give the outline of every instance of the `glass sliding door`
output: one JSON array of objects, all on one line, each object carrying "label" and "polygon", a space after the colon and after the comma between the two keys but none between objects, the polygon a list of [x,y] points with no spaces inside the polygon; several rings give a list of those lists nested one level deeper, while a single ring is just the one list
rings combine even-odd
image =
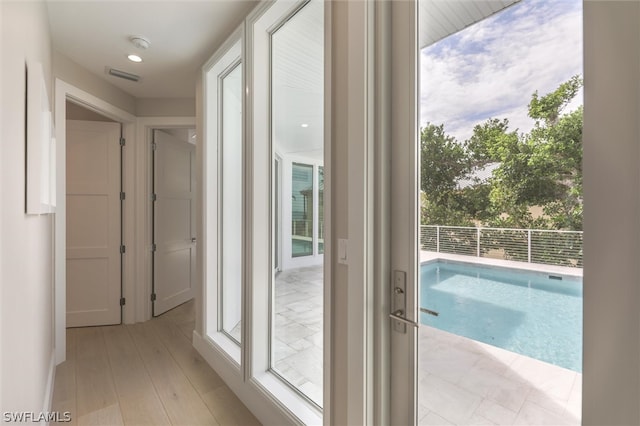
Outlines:
[{"label": "glass sliding door", "polygon": [[[438,2],[422,0],[392,3],[391,59],[392,137],[390,204],[391,266],[390,311],[390,423],[395,424],[581,424],[582,367],[582,4],[581,0],[562,2],[562,8],[548,7],[552,2]],[[496,63],[500,63],[500,87],[494,87]],[[542,32],[535,26],[535,22],[554,22]],[[459,28],[447,27],[455,16],[460,20]],[[552,76],[544,74],[551,63],[556,68]],[[555,161],[545,161],[544,154],[552,152]],[[518,46],[502,56],[504,46]],[[562,60],[550,52],[563,51]]]},{"label": "glass sliding door", "polygon": [[298,393],[318,406],[322,406],[323,360],[323,258],[318,251],[318,168],[324,162],[323,103],[324,95],[324,12],[323,1],[312,0],[301,6],[270,35],[271,55],[270,59],[271,79],[271,155],[282,159],[282,187],[272,181],[271,204],[276,206],[281,196],[282,210],[281,215],[274,215],[272,228],[283,232],[281,268],[272,279],[271,298],[271,321],[270,339],[271,353],[270,368]]}]

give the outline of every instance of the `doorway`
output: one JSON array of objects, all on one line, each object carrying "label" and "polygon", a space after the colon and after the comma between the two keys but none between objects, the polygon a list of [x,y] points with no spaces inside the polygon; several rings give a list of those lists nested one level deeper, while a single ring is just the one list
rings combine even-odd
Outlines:
[{"label": "doorway", "polygon": [[[492,10],[488,2],[460,2],[453,5],[425,0],[394,6],[393,22],[394,106],[393,116],[395,142],[392,169],[391,205],[408,206],[392,211],[391,363],[392,367],[391,421],[412,424],[543,424],[572,424],[580,422],[581,386],[581,359],[582,233],[565,224],[553,229],[542,229],[545,221],[555,220],[547,207],[543,218],[531,207],[548,202],[544,196],[527,205],[520,196],[508,212],[493,188],[510,177],[505,168],[517,166],[507,158],[494,159],[492,147],[480,154],[478,148],[503,143],[501,153],[521,147],[519,160],[535,149],[536,138],[560,121],[575,118],[576,139],[581,160],[582,107],[563,109],[576,94],[581,80],[569,73],[547,87],[525,89],[522,115],[537,120],[531,132],[513,118],[521,133],[507,131],[508,120],[500,120],[505,97],[490,104],[495,87],[474,104],[477,93],[469,87],[459,91],[448,79],[459,78],[464,83],[476,83],[483,74],[472,69],[473,55],[487,54],[491,46],[483,45],[482,34],[488,34],[501,44],[517,45],[498,35],[498,26],[510,23],[509,32],[514,32],[518,20],[552,12],[561,24],[560,9],[535,10],[543,2],[518,2],[508,10]],[[520,305],[533,304],[541,285],[554,304],[567,297],[580,300],[577,304],[556,309],[563,317],[548,323],[534,320],[535,339],[521,339],[530,317],[536,316]],[[541,337],[559,330],[566,332],[565,338],[554,338],[565,346],[576,336],[579,343],[570,360],[548,360],[538,347],[551,347]],[[462,105],[473,105],[472,115],[458,114],[458,121],[450,120],[444,124],[461,130],[457,138],[448,134],[437,116]],[[423,75],[431,59],[443,56],[450,60],[458,47],[460,52],[455,72],[438,66],[432,75]],[[568,100],[559,104],[554,114],[542,117],[538,108],[552,96]],[[456,20],[443,18],[441,27],[432,23],[445,16],[476,17],[453,32],[445,27]],[[498,74],[501,86],[506,86],[512,70],[504,60],[490,77],[494,83]],[[539,192],[556,185],[569,186],[570,182],[543,175],[539,184],[533,185]],[[561,245],[567,235],[581,248],[575,253],[563,250],[556,259],[552,245]],[[418,91],[429,85],[448,89],[438,100]],[[432,20],[429,28],[441,33],[423,39],[423,11]],[[466,195],[477,189],[475,209],[463,210]],[[540,283],[524,273],[533,270],[545,275],[550,270],[557,271]],[[457,35],[426,52],[420,48],[442,40],[455,31]],[[488,296],[508,294],[512,304],[490,300]],[[501,195],[526,186],[514,179]],[[466,100],[448,105],[441,99],[456,96]],[[421,122],[421,106],[431,108],[428,119]],[[533,160],[523,178],[535,177]],[[487,211],[477,208],[482,201],[495,203]],[[521,94],[524,81],[507,92]],[[487,103],[494,107],[489,116],[481,115]],[[573,315],[577,325],[566,326],[564,320]],[[470,313],[476,313],[476,321],[463,320]],[[495,58],[485,58],[486,65],[499,63]],[[545,163],[544,171],[553,172],[553,164]],[[501,276],[503,267],[509,268],[510,277]],[[563,43],[569,37],[548,37]],[[529,33],[525,44],[533,43],[534,37]],[[569,12],[582,16],[579,7]],[[479,21],[469,28],[470,34],[460,30]],[[453,222],[441,227],[443,218]],[[545,247],[533,247],[546,239]],[[556,52],[563,46],[543,50]],[[463,8],[472,4],[474,13]],[[543,148],[552,147],[547,138]],[[581,186],[574,186],[575,192],[581,193]],[[469,168],[458,173],[457,166]],[[462,45],[471,38],[473,45]],[[441,200],[449,192],[450,200]],[[464,334],[472,329],[480,333]]]},{"label": "doorway", "polygon": [[195,215],[196,211],[195,164],[195,129],[171,128],[173,129],[154,129],[151,147],[151,176],[152,188],[150,197],[152,204],[152,291],[151,296],[153,317],[157,316],[193,298],[194,294],[196,258],[196,226]]}]

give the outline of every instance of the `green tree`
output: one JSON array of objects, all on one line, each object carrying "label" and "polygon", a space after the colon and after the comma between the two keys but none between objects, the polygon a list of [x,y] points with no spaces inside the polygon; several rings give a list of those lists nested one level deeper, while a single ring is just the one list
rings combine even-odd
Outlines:
[{"label": "green tree", "polygon": [[[537,92],[533,94],[529,107],[529,116],[535,120],[534,128],[527,134],[518,135],[516,131],[510,132],[507,120],[491,119],[481,125],[475,126],[473,135],[466,144],[471,156],[479,163],[491,161],[499,163],[490,181],[491,188],[489,198],[495,215],[487,221],[492,225],[504,227],[581,230],[582,223],[582,107],[568,114],[563,114],[563,110],[577,94],[583,82],[577,75],[547,95],[539,96]],[[542,209],[542,215],[534,215],[535,208]]]},{"label": "green tree", "polygon": [[[459,225],[481,224],[499,227],[582,230],[582,107],[568,113],[563,112],[584,84],[579,76],[574,76],[553,91],[542,96],[535,91],[528,106],[528,115],[535,123],[530,133],[522,134],[510,129],[508,120],[493,118],[475,126],[471,137],[462,144],[445,132],[444,125],[428,124],[421,132],[421,160],[422,220],[422,224]],[[488,180],[460,187],[460,181],[492,164],[494,168],[492,175]]]},{"label": "green tree", "polygon": [[445,133],[444,125],[434,125],[430,123],[421,130],[420,148],[421,160],[421,189],[423,193],[422,200],[422,224],[433,224],[468,225],[472,223],[461,203],[458,187],[458,181],[468,175],[469,169],[469,160],[464,147],[453,138]]}]

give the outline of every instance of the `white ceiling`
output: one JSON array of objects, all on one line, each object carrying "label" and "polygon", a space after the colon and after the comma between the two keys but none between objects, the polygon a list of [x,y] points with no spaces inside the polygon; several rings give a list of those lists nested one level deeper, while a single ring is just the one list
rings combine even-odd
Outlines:
[{"label": "white ceiling", "polygon": [[419,17],[420,21],[419,30],[419,44],[421,48],[428,46],[436,42],[492,15],[520,1],[521,0],[419,0]]},{"label": "white ceiling", "polygon": [[[234,0],[48,0],[49,12],[54,48],[74,61],[135,97],[142,98],[191,98],[195,96],[195,78],[202,65],[255,5],[256,1]],[[272,41],[273,69],[273,110],[275,144],[281,153],[306,157],[321,161],[323,150],[323,0],[313,0],[274,33]],[[420,0],[420,46],[424,47],[465,28],[515,3],[520,0]],[[145,62],[136,64],[127,60],[125,55],[139,51],[128,41],[131,35],[143,35],[151,41],[150,48],[140,53]],[[142,75],[143,81],[136,83],[123,80],[104,74],[107,66]]]},{"label": "white ceiling", "polygon": [[[202,65],[225,39],[239,24],[257,2],[245,0],[131,0],[127,1],[109,0],[48,0],[49,17],[54,49],[80,65],[137,98],[195,98],[195,78]],[[142,76],[143,80],[136,83],[106,75],[104,68],[108,66]],[[143,52],[135,48],[129,40],[131,35],[141,35],[150,40],[151,46]],[[138,53],[144,58],[142,63],[132,63],[125,57],[131,53]]]},{"label": "white ceiling", "polygon": [[273,128],[274,142],[279,153],[302,157],[321,162],[323,158],[323,112],[324,48],[323,3],[319,0],[312,0],[300,10],[272,35],[272,78],[273,116],[274,124]]},{"label": "white ceiling", "polygon": [[[47,0],[54,48],[80,65],[137,98],[193,98],[195,94],[195,77],[201,66],[255,5],[256,0]],[[420,0],[420,47],[429,45],[515,3],[520,0]],[[107,66],[139,75],[143,78],[141,82],[134,83],[104,74]],[[133,35],[143,35],[151,41],[151,47],[143,52],[135,48],[128,39]],[[293,62],[298,71],[291,73],[291,78],[305,80],[307,72],[298,70],[308,65],[298,59]],[[130,53],[139,53],[144,61],[138,64],[127,61],[126,56]],[[307,35],[296,41],[313,38]],[[302,28],[303,35],[310,28]]]}]

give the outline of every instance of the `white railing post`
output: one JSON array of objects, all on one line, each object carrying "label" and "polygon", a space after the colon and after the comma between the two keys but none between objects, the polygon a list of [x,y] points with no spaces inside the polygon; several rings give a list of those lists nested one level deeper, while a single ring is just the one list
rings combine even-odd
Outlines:
[{"label": "white railing post", "polygon": [[476,228],[477,232],[477,257],[480,257],[480,240],[481,228],[478,227]]},{"label": "white railing post", "polygon": [[440,252],[440,227],[438,224],[436,227],[436,246],[437,252]]},{"label": "white railing post", "polygon": [[528,262],[531,263],[531,229],[527,230],[528,234]]}]

